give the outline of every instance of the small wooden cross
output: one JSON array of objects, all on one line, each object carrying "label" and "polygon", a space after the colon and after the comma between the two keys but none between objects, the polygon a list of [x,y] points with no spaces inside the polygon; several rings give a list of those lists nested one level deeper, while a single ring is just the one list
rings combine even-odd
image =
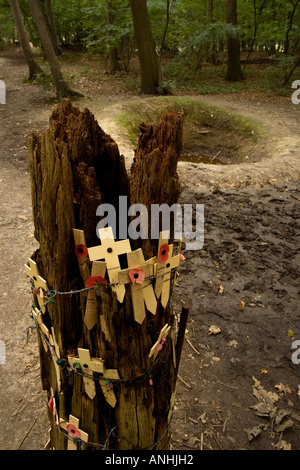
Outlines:
[{"label": "small wooden cross", "polygon": [[[162,259],[168,258],[161,252],[165,251],[163,249],[164,245],[167,245],[169,240],[169,232],[168,230],[160,232],[160,234],[158,246],[157,269],[156,273],[157,277],[155,283],[155,293],[158,300],[161,295],[163,286],[163,275],[165,271],[166,260],[162,261]],[[161,259],[159,254],[163,255]]]},{"label": "small wooden cross", "polygon": [[104,375],[104,363],[102,359],[91,358],[89,350],[87,349],[78,348],[78,357],[74,357],[68,356],[68,360],[70,365],[75,369],[78,365],[82,369],[83,373],[92,376],[90,377],[83,376],[83,379],[85,387],[85,392],[92,400],[96,394],[96,390],[94,381],[93,376],[93,372],[97,372],[99,374]]},{"label": "small wooden cross", "polygon": [[145,305],[152,314],[156,314],[157,306],[157,302],[152,285],[151,280],[145,279],[154,274],[155,264],[156,258],[152,258],[149,260],[145,261],[142,250],[138,249],[127,254],[127,259],[129,268],[119,271],[119,280],[120,284],[130,283],[134,315],[135,321],[141,324],[144,320],[146,316]]},{"label": "small wooden cross", "polygon": [[[88,296],[86,306],[84,321],[88,329],[91,330],[97,322],[97,304],[95,296],[95,290],[91,288],[88,292]],[[95,277],[100,276],[104,278],[106,270],[106,263],[99,261],[94,261],[92,265],[91,276]]]},{"label": "small wooden cross", "polygon": [[115,379],[115,380],[119,380],[119,375],[117,369],[106,369],[104,365],[104,361],[100,358],[91,358],[89,350],[80,348],[78,348],[78,357],[74,357],[68,356],[68,360],[70,364],[73,368],[80,366],[84,374],[90,375],[92,377],[83,376],[84,386],[85,384],[85,390],[88,396],[93,399],[96,394],[95,384],[93,374],[95,371],[98,375],[97,379],[99,379],[100,385],[106,400],[113,408],[116,403],[116,398],[113,389],[110,384],[107,384],[107,381]]},{"label": "small wooden cross", "polygon": [[171,328],[167,323],[162,329],[160,333],[157,341],[153,346],[151,349],[148,357],[151,358],[153,355],[155,360],[157,355],[162,348],[167,336],[168,335]]},{"label": "small wooden cross", "polygon": [[57,387],[59,393],[61,390],[61,371],[59,366],[57,362],[58,359],[60,359],[60,352],[58,344],[55,337],[54,329],[52,326],[49,340],[51,347],[50,349],[53,361],[56,374],[57,382]]},{"label": "small wooden cross", "polygon": [[[33,280],[34,286],[37,289],[42,289],[46,291],[48,291],[47,283],[39,274],[39,273],[36,262],[31,259],[29,259],[29,267],[26,263],[25,266],[25,271],[27,275],[28,276]],[[46,312],[45,311],[45,307],[42,308],[42,307],[44,303],[44,298],[42,294],[42,290],[41,290],[36,294],[39,305],[42,310],[42,313]]]},{"label": "small wooden cross", "polygon": [[79,419],[71,415],[69,417],[69,422],[65,420],[61,419],[59,424],[61,428],[67,431],[69,439],[68,440],[68,445],[67,449],[70,450],[77,450],[77,440],[79,439],[84,442],[88,443],[88,434],[80,429],[79,428]]},{"label": "small wooden cross", "polygon": [[173,245],[169,245],[169,257],[165,264],[165,274],[162,279],[163,279],[163,283],[161,297],[161,303],[165,308],[169,300],[170,294],[170,289],[171,273],[172,269],[174,269],[179,266],[180,262],[180,254],[179,252],[176,256],[172,256],[173,254]]},{"label": "small wooden cross", "polygon": [[48,345],[47,340],[43,337],[45,336],[48,340],[49,342],[50,338],[50,334],[48,329],[44,323],[43,324],[43,320],[42,316],[37,308],[35,308],[32,312],[33,319],[38,323],[38,326],[42,334],[40,335],[42,343],[46,352],[48,351]]},{"label": "small wooden cross", "polygon": [[77,255],[78,263],[81,276],[85,284],[86,279],[90,276],[89,260],[88,256],[84,256],[88,251],[86,247],[85,235],[83,230],[75,229],[73,229],[73,233],[75,246],[75,251]]},{"label": "small wooden cross", "polygon": [[[118,283],[118,273],[120,269],[119,255],[131,252],[131,248],[130,243],[128,239],[116,242],[114,241],[113,232],[111,227],[108,227],[98,230],[100,241],[101,239],[101,245],[94,247],[88,248],[89,257],[91,261],[105,259],[107,266],[108,275],[111,283]],[[116,292],[118,301],[121,303],[123,302],[125,294],[125,285],[116,285],[111,288]]]}]

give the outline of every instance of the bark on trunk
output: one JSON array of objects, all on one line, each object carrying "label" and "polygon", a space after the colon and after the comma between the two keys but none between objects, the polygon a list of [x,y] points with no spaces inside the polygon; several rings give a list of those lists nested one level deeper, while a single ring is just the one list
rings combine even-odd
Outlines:
[{"label": "bark on trunk", "polygon": [[[243,77],[240,60],[240,41],[237,33],[232,32],[228,34],[228,63],[226,79],[230,81],[240,81]],[[237,0],[227,0],[226,7],[226,23],[233,26],[237,26]]]},{"label": "bark on trunk", "polygon": [[45,7],[45,11],[50,31],[51,34],[53,47],[56,54],[56,55],[60,55],[62,53],[62,49],[59,43],[58,37],[57,34],[55,22],[51,0],[44,0]]},{"label": "bark on trunk", "polygon": [[158,57],[155,44],[152,33],[150,20],[146,0],[130,0],[135,34],[139,56],[141,79],[141,87],[140,92],[144,94],[152,94],[159,93],[159,89],[161,85],[160,80],[161,74]]},{"label": "bark on trunk", "polygon": [[29,79],[33,79],[38,75],[44,73],[41,67],[35,59],[33,55],[27,34],[23,20],[22,14],[19,5],[18,0],[9,0],[9,2],[12,12],[17,31],[21,47],[22,50],[29,69]]},{"label": "bark on trunk", "polygon": [[[125,168],[124,159],[119,153],[117,144],[104,133],[88,110],[82,112],[65,99],[51,114],[49,129],[41,135],[31,134],[29,152],[35,236],[40,246],[33,256],[40,274],[47,282],[49,301],[41,318],[49,333],[50,344],[57,343],[55,354],[53,347],[45,348],[45,337],[39,335],[42,385],[48,392],[49,403],[48,412],[51,425],[51,440],[49,446],[59,450],[69,446],[96,449],[169,449],[170,426],[174,402],[177,366],[173,330],[168,336],[162,349],[154,360],[149,353],[166,324],[174,327],[175,317],[169,303],[164,307],[158,300],[155,313],[145,310],[145,319],[140,323],[135,321],[133,309],[134,290],[126,283],[124,301],[119,301],[113,286],[100,284],[95,288],[93,300],[96,306],[96,320],[93,327],[87,327],[85,320],[87,302],[91,291],[84,291],[70,295],[56,293],[82,290],[91,268],[90,258],[80,259],[74,253],[73,229],[84,230],[86,247],[100,246],[95,230],[97,224],[96,209],[99,204],[106,202],[118,207],[118,196],[139,197],[137,186],[140,180],[138,165],[147,143],[152,147],[152,156],[160,156],[160,170],[155,177],[169,179],[170,183],[160,182],[164,189],[155,201],[173,203],[178,195],[179,187],[176,173],[177,157],[181,144],[182,116],[170,114],[159,123],[155,132],[144,134],[139,144],[136,165],[129,181]],[[69,366],[73,356],[77,358],[81,349],[89,351],[91,358],[102,359],[105,369],[118,371],[104,383],[100,373],[92,377],[95,388],[95,396],[88,395],[84,364]],[[144,188],[145,196],[141,202],[150,203],[154,196],[149,185]],[[153,179],[158,163],[148,161],[149,174]],[[120,256],[120,265],[123,271],[127,267],[128,258]],[[80,433],[74,431],[79,425]],[[115,404],[112,399],[113,392],[115,397]]]}]

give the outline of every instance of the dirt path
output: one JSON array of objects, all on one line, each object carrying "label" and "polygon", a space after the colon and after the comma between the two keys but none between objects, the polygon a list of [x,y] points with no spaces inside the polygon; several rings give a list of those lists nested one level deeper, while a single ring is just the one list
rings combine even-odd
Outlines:
[{"label": "dirt path", "polygon": [[[272,101],[255,97],[236,95],[232,97],[200,97],[201,101],[260,119],[267,132],[266,147],[269,157],[256,163],[224,166],[179,163],[179,172],[183,189],[180,202],[205,204],[205,242],[201,252],[186,251],[186,261],[182,267],[174,301],[174,309],[179,314],[181,301],[190,301],[191,311],[177,391],[172,442],[176,449],[273,449],[276,444],[299,450],[300,420],[300,366],[291,362],[291,339],[286,332],[292,329],[295,339],[300,339],[299,288],[300,261],[299,254],[300,187],[299,182],[299,134],[297,127],[300,109],[285,98]],[[7,106],[0,105],[0,195],[1,254],[2,258],[0,336],[6,347],[6,364],[0,365],[0,449],[41,449],[46,442],[48,428],[45,395],[41,388],[35,331],[25,346],[19,339],[30,324],[31,298],[23,266],[37,245],[33,235],[29,176],[27,164],[27,137],[32,129],[43,131],[47,126],[51,108],[37,87],[22,82],[27,72],[22,56],[16,52],[9,54],[0,52],[0,78],[7,83]],[[129,167],[133,156],[133,148],[116,126],[113,118],[129,96],[112,95],[96,101],[82,99],[78,106],[90,108],[105,131],[117,141]],[[221,330],[218,334],[209,334],[209,329],[213,324]],[[257,409],[252,407],[264,401]]]}]

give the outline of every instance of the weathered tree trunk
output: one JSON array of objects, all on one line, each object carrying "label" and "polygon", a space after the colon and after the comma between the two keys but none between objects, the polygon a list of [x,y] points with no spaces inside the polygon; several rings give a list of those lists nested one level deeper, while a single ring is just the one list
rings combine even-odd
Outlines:
[{"label": "weathered tree trunk", "polygon": [[70,88],[66,81],[63,78],[60,66],[55,53],[50,35],[47,26],[45,22],[44,17],[37,0],[27,0],[35,23],[40,36],[44,51],[47,57],[53,78],[56,90],[58,99],[66,98],[66,97],[79,94]]},{"label": "weathered tree trunk", "polygon": [[33,54],[31,48],[25,27],[23,20],[22,14],[19,5],[18,0],[9,0],[9,2],[12,12],[17,31],[21,47],[22,50],[29,69],[29,79],[35,78],[38,74],[43,74],[43,71],[41,67],[35,59]]},{"label": "weathered tree trunk", "polygon": [[[49,333],[48,342],[53,345],[55,336],[57,345],[55,355],[53,347],[45,347],[45,336],[41,335],[40,348],[41,371],[43,388],[48,391],[51,428],[50,448],[65,449],[68,445],[94,449],[168,449],[177,370],[176,353],[180,352],[182,337],[176,352],[172,328],[162,349],[155,359],[149,353],[166,323],[174,328],[175,316],[168,302],[164,307],[158,298],[156,310],[152,313],[146,309],[144,321],[136,322],[133,309],[134,290],[126,283],[123,302],[110,284],[98,284],[93,292],[97,319],[92,327],[85,323],[86,308],[91,291],[73,292],[85,288],[85,281],[90,272],[91,260],[88,255],[84,260],[76,256],[73,229],[83,230],[87,247],[101,246],[96,234],[96,208],[103,203],[108,203],[117,208],[119,196],[131,196],[131,202],[140,196],[147,205],[154,196],[150,184],[141,192],[136,190],[141,178],[146,183],[146,175],[140,175],[139,165],[140,159],[149,159],[147,166],[150,179],[157,178],[156,188],[162,192],[154,201],[175,203],[179,193],[179,186],[176,169],[182,134],[182,116],[172,113],[162,119],[155,130],[144,132],[136,154],[136,163],[129,181],[122,157],[115,142],[104,133],[88,110],[82,112],[65,99],[51,114],[49,129],[40,135],[34,134],[30,137],[29,153],[35,235],[40,246],[32,258],[36,261],[40,274],[47,282],[48,293],[44,313],[38,316]],[[84,375],[86,364],[70,365],[73,357],[75,362],[80,350],[87,350],[96,362],[101,358],[105,368],[115,372],[105,383],[100,375]],[[95,395],[91,397],[87,390],[87,378],[95,385]],[[120,255],[120,267],[123,273],[127,266],[126,259]],[[150,156],[157,158],[151,167]],[[72,416],[79,420],[79,435],[77,425]],[[145,154],[145,149],[150,146],[152,151]],[[157,253],[152,246],[152,255]],[[110,397],[114,392],[115,401]],[[133,250],[131,254],[141,253]]]},{"label": "weathered tree trunk", "polygon": [[[243,76],[241,68],[240,57],[240,41],[237,32],[232,31],[231,33],[228,33],[228,39],[227,37],[228,45],[228,63],[227,70],[226,79],[230,81],[237,81],[242,80]],[[233,26],[237,26],[237,0],[227,0],[226,7],[226,23]]]},{"label": "weathered tree trunk", "polygon": [[[110,50],[109,54],[110,60],[110,73],[115,73],[115,72],[120,70],[120,66],[118,58],[118,52],[117,47],[113,46]],[[112,0],[107,0],[106,6],[107,16],[107,24],[112,27],[114,22],[114,16]],[[110,30],[109,32],[110,36],[112,33]]]},{"label": "weathered tree trunk", "polygon": [[140,91],[144,94],[153,94],[158,93],[161,85],[160,81],[162,74],[160,68],[160,64],[156,49],[155,42],[152,33],[151,25],[146,0],[130,0],[135,34],[139,57],[141,77],[141,86]]},{"label": "weathered tree trunk", "polygon": [[49,24],[50,34],[51,34],[53,47],[56,54],[56,55],[60,55],[62,53],[62,49],[59,43],[58,37],[57,34],[55,22],[51,0],[44,0],[45,9],[45,13],[47,18],[48,26]]}]

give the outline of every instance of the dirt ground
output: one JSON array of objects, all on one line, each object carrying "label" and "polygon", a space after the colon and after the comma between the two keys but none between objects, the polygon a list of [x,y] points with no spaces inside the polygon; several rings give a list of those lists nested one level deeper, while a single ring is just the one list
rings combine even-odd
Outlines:
[{"label": "dirt ground", "polygon": [[[300,107],[293,105],[290,98],[266,98],[260,95],[241,94],[228,96],[202,96],[197,99],[205,103],[255,118],[265,131],[265,140],[257,145],[258,161],[231,165],[211,165],[180,162],[178,168],[182,189],[179,203],[205,204],[205,239],[201,251],[185,251],[186,260],[181,266],[179,279],[172,302],[176,313],[180,314],[182,302],[190,302],[190,312],[178,381],[172,430],[172,445],[174,449],[245,450],[300,449],[300,366],[292,362],[292,341],[300,339],[299,281],[300,269],[299,241],[300,207],[299,161],[300,157],[299,117]],[[6,347],[6,364],[0,364],[0,450],[42,450],[48,438],[49,426],[46,415],[46,396],[41,387],[36,336],[34,330],[26,344],[22,344],[32,323],[30,316],[32,300],[29,286],[24,272],[24,265],[37,246],[33,233],[30,187],[27,159],[27,138],[32,130],[42,131],[46,129],[53,104],[49,103],[50,92],[45,93],[37,86],[23,82],[27,74],[26,66],[19,51],[0,51],[0,79],[5,81],[7,88],[7,105],[0,105],[0,196],[1,255],[0,336]],[[133,157],[133,149],[122,130],[116,127],[113,117],[126,99],[142,99],[122,88],[122,84],[100,74],[97,81],[87,76],[76,83],[87,96],[78,101],[79,108],[90,107],[101,127],[117,141],[129,168]]]}]

